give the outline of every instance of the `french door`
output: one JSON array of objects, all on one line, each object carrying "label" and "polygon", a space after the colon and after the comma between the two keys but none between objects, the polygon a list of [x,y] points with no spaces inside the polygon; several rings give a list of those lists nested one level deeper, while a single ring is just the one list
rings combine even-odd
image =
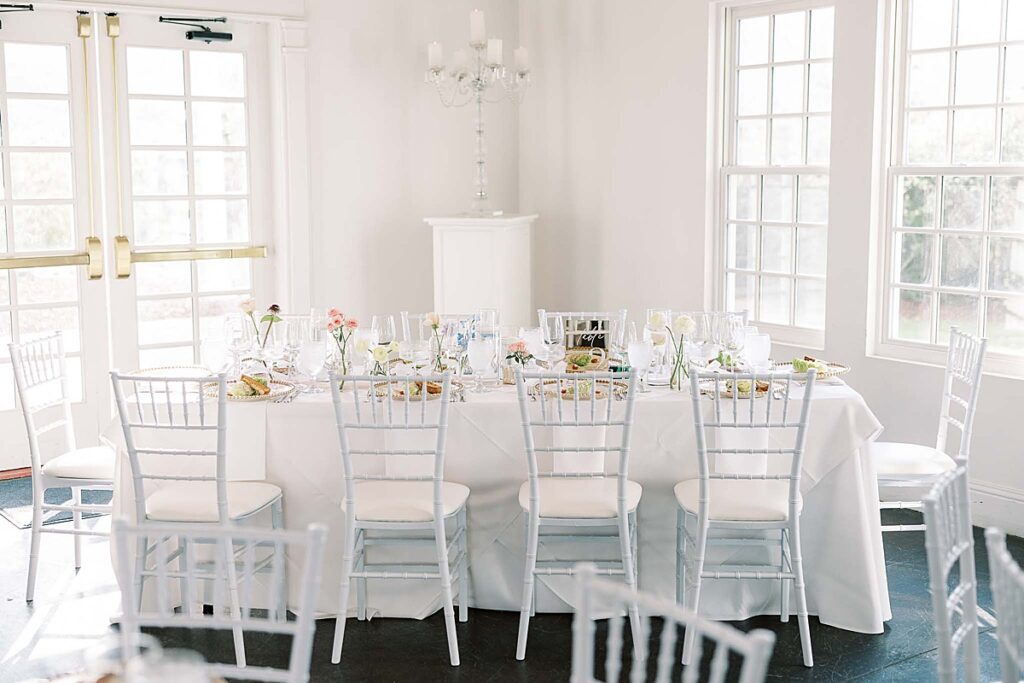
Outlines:
[{"label": "french door", "polygon": [[[37,11],[5,14],[0,37],[0,429],[0,470],[28,465],[28,449],[15,395],[7,342],[25,340],[60,328],[65,334],[80,443],[92,444],[111,419],[108,370],[213,362],[222,351],[223,316],[249,296],[264,300],[272,271],[267,254],[268,221],[273,212],[269,178],[266,26],[258,23],[228,22],[232,42],[207,44],[186,39],[183,27],[160,23],[156,15],[123,13],[113,18],[97,13],[80,17],[71,11]],[[102,250],[87,268],[86,238],[97,237]],[[83,40],[78,33],[81,23],[91,23],[91,35]],[[102,277],[89,279],[99,266],[102,258]]]}]

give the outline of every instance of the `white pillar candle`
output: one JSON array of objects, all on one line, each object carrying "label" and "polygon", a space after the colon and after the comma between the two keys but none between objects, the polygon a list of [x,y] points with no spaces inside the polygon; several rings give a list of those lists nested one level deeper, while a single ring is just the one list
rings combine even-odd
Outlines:
[{"label": "white pillar candle", "polygon": [[516,70],[517,72],[522,73],[529,71],[529,62],[527,48],[520,46],[514,50],[514,58]]},{"label": "white pillar candle", "polygon": [[500,39],[491,38],[487,40],[487,57],[486,61],[489,66],[500,66],[502,63],[502,40]]},{"label": "white pillar candle", "polygon": [[473,10],[470,15],[470,43],[473,45],[483,45],[486,41],[486,35],[484,13],[480,10]]},{"label": "white pillar candle", "polygon": [[428,64],[430,69],[439,69],[443,68],[443,46],[439,43],[435,41],[428,44]]}]

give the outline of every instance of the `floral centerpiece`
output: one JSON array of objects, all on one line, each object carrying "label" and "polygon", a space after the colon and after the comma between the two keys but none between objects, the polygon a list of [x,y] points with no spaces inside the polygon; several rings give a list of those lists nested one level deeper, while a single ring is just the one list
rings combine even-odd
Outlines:
[{"label": "floral centerpiece", "polygon": [[[239,306],[243,314],[248,317],[253,328],[255,341],[258,347],[261,352],[265,349],[271,330],[274,324],[281,321],[279,314],[281,310],[279,305],[275,304],[269,306],[266,313],[260,317],[258,322],[255,314],[256,308],[256,302],[252,299],[248,299],[241,302]],[[262,359],[258,359],[263,366],[268,367],[266,361]]]},{"label": "floral centerpiece", "polygon": [[[349,366],[346,356],[348,343],[358,326],[358,321],[354,318],[346,318],[344,314],[336,308],[332,308],[327,311],[327,322],[326,327],[329,333],[336,343],[339,352],[340,370],[342,376],[348,372]],[[343,380],[340,387],[343,388]]]},{"label": "floral centerpiece", "polygon": [[675,352],[675,359],[669,384],[671,388],[682,389],[684,377],[689,377],[685,364],[685,341],[696,330],[696,323],[691,316],[684,314],[679,316],[673,321],[671,326],[665,326]]},{"label": "floral centerpiece", "polygon": [[503,374],[503,381],[506,385],[514,383],[514,373],[512,370],[512,363],[518,363],[525,369],[526,364],[535,357],[529,351],[526,342],[518,338],[507,345],[505,360],[507,364],[504,369]]},{"label": "floral centerpiece", "polygon": [[437,312],[429,312],[424,316],[423,325],[429,328],[432,332],[432,349],[434,357],[432,368],[434,372],[443,372],[445,368],[443,357],[443,346],[441,338],[441,334],[442,322],[440,316]]}]

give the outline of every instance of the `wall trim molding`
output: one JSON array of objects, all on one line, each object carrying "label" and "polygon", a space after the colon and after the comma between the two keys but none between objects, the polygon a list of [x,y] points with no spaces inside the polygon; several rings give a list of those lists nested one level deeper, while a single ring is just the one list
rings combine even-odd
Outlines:
[{"label": "wall trim molding", "polygon": [[972,480],[970,486],[973,524],[980,527],[997,526],[1009,534],[1024,537],[1024,490],[986,481]]}]

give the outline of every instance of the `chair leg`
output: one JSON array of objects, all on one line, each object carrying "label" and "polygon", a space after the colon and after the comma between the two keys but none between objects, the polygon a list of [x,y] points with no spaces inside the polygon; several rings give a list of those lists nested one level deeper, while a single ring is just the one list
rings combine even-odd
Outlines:
[{"label": "chair leg", "polygon": [[[365,621],[367,618],[367,579],[363,578],[354,578],[356,590],[357,607],[356,614],[357,621]],[[357,538],[354,559],[356,571],[365,571],[366,559],[365,555],[366,551],[365,540],[366,531],[357,532]]]},{"label": "chair leg", "polygon": [[231,620],[239,623],[231,628],[232,630],[237,667],[246,667],[246,660],[243,631],[241,625],[241,607],[239,597],[238,583],[232,543],[229,539],[222,543],[229,588],[229,606],[231,613]]},{"label": "chair leg", "polygon": [[[784,623],[788,623],[790,614],[790,579],[784,578],[780,580],[781,587],[780,620]],[[784,528],[780,532],[780,567],[783,572],[790,571],[791,563],[788,559],[788,552],[787,548],[788,538],[788,534]]]},{"label": "chair leg", "polygon": [[[81,529],[82,517],[82,512],[78,509],[81,504],[81,489],[76,487],[72,487],[72,505],[76,508],[72,513],[74,531],[77,532]],[[75,532],[74,537],[74,546],[75,568],[77,570],[81,568],[82,563],[81,554],[82,536]]]},{"label": "chair leg", "polygon": [[178,542],[180,553],[177,559],[178,569],[181,575],[180,584],[182,611],[190,616],[195,614],[190,581],[191,572],[189,562],[189,540],[179,537]]},{"label": "chair leg", "polygon": [[531,607],[535,590],[535,575],[539,529],[539,519],[527,513],[527,531],[526,554],[524,570],[524,577],[519,626],[517,642],[516,659],[521,661],[525,659],[527,639],[531,612]]},{"label": "chair leg", "polygon": [[797,614],[803,657],[803,662],[806,667],[813,667],[813,658],[809,627],[808,614],[803,571],[799,527],[799,519],[795,518],[791,522],[789,537],[791,560],[795,577],[794,585],[797,601]]},{"label": "chair leg", "polygon": [[28,574],[26,596],[26,601],[31,603],[34,599],[34,595],[42,527],[42,503],[43,489],[33,489],[33,509]]},{"label": "chair leg", "polygon": [[341,657],[345,626],[347,620],[351,578],[350,575],[353,569],[353,557],[356,539],[356,529],[354,517],[354,510],[350,504],[347,514],[346,535],[341,570],[339,605],[332,648],[332,664],[338,664]]},{"label": "chair leg", "polygon": [[[699,603],[702,581],[702,576],[706,550],[708,533],[708,525],[706,519],[698,518],[698,524],[697,537],[694,547],[692,591],[689,608],[695,613],[699,613]],[[688,666],[690,662],[695,640],[696,629],[688,628],[685,633],[681,663]]]},{"label": "chair leg", "polygon": [[[628,588],[635,592],[637,588],[636,581],[636,573],[630,531],[629,517],[628,512],[625,518],[620,516],[618,523],[619,529],[620,549],[625,581]],[[637,602],[632,602],[628,609],[632,634],[634,652],[645,657],[646,649],[640,643],[645,643],[646,639],[640,617]]]},{"label": "chair leg", "polygon": [[439,502],[435,507],[435,518],[434,523],[438,565],[442,587],[444,614],[451,666],[456,666],[460,665],[455,619],[447,542],[444,517]]},{"label": "chair leg", "polygon": [[686,570],[685,555],[685,547],[684,528],[685,520],[682,509],[677,507],[676,524],[676,603],[683,604],[685,597],[685,574]]},{"label": "chair leg", "polygon": [[460,547],[458,550],[461,557],[460,565],[457,569],[459,576],[459,586],[458,590],[459,602],[459,622],[468,622],[469,585],[468,574],[468,549],[467,526],[467,514],[464,506],[457,516],[457,533],[461,533]]},{"label": "chair leg", "polygon": [[639,529],[637,519],[638,512],[634,511],[631,516],[630,533],[632,556],[634,571],[634,584],[639,590],[639,562],[638,551],[639,547],[638,536]]},{"label": "chair leg", "polygon": [[134,596],[137,602],[136,608],[141,611],[143,599],[144,577],[142,573],[146,568],[146,564],[148,557],[149,536],[143,536],[137,539],[136,545],[135,568],[134,578],[135,582],[135,589]]},{"label": "chair leg", "polygon": [[[287,618],[288,588],[288,576],[287,561],[283,565],[283,569],[277,589],[276,596],[277,603],[276,608],[276,619],[284,622]],[[283,510],[283,499],[278,499],[271,507],[271,516],[272,520],[271,525],[273,529],[284,529]]]}]

